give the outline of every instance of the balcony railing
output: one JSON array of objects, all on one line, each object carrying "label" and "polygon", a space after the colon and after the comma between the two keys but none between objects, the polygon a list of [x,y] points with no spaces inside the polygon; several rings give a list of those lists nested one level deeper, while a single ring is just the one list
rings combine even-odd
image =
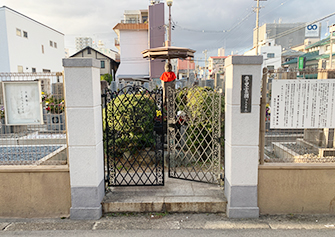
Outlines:
[{"label": "balcony railing", "polygon": [[143,23],[139,20],[121,20],[121,23],[128,23],[132,24]]}]

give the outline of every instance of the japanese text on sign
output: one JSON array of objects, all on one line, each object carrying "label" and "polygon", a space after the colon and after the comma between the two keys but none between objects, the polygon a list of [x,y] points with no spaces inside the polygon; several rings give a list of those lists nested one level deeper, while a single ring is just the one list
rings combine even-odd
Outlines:
[{"label": "japanese text on sign", "polygon": [[28,81],[24,82],[14,81],[8,82],[2,82],[4,96],[5,114],[6,124],[11,125],[18,125],[39,124],[43,124],[43,117],[42,112],[40,82],[38,81]]},{"label": "japanese text on sign", "polygon": [[240,112],[243,113],[249,113],[251,112],[251,108],[252,82],[252,75],[242,75],[241,84],[241,105]]},{"label": "japanese text on sign", "polygon": [[334,108],[335,104],[335,79],[319,80],[272,80],[272,87],[271,111],[270,128],[335,128],[335,112]]}]

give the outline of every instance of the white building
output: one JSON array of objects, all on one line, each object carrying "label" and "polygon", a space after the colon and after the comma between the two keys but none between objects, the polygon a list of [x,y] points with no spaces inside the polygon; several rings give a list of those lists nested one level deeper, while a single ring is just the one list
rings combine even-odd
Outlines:
[{"label": "white building", "polygon": [[118,52],[115,51],[105,47],[104,42],[103,44],[102,40],[99,40],[96,49],[100,52],[107,56],[116,61],[119,61],[120,60],[120,56]]},{"label": "white building", "polygon": [[76,51],[79,51],[87,47],[87,46],[92,47],[93,47],[93,42],[92,38],[88,37],[76,37],[75,40],[76,47]]},{"label": "white building", "polygon": [[[304,41],[307,39],[312,43],[316,42],[320,39],[321,31],[321,24],[317,24],[307,25],[307,23],[281,23],[281,21],[278,23],[266,23],[259,27],[259,35],[258,42],[261,43],[267,40],[272,39],[274,40],[273,44],[280,45],[285,50],[290,48],[294,48],[301,45],[304,45]],[[253,34],[253,47],[255,47],[257,43],[257,31],[255,27]]]},{"label": "white building", "polygon": [[118,37],[115,41],[115,45],[118,49],[120,53],[120,64],[116,74],[116,80],[139,80],[144,81],[153,80],[160,83],[159,77],[164,71],[164,62],[161,60],[152,60],[144,59],[141,52],[149,48],[159,47],[163,46],[164,40],[164,3],[157,3],[153,2],[149,7],[149,9],[141,10],[126,10],[124,13],[124,19],[113,28]]},{"label": "white building", "polygon": [[222,56],[218,55],[220,56],[213,56],[209,57],[208,64],[209,77],[212,78],[216,77],[215,76],[215,74],[220,74],[220,75],[224,74],[224,67],[225,63],[224,63],[227,56]]},{"label": "white building", "polygon": [[0,9],[0,72],[58,72],[63,70],[62,63],[62,58],[64,58],[64,34],[61,33],[45,25],[3,5]]},{"label": "white building", "polygon": [[113,29],[117,33],[118,37],[116,47],[121,51],[120,55],[120,59],[121,63],[118,69],[116,76],[116,80],[127,79],[149,79],[149,60],[143,58],[141,52],[148,48],[148,25],[147,21],[148,17],[148,10],[140,10],[136,11],[125,11],[124,16],[124,20],[117,24]]},{"label": "white building", "polygon": [[[262,55],[263,57],[263,63],[262,67],[264,68],[265,67],[271,70],[280,68],[281,66],[281,57],[282,47],[279,45],[275,45],[274,40],[269,39],[264,42],[260,43],[258,49],[258,55]],[[256,55],[256,49],[254,48],[243,54],[246,55]]]}]

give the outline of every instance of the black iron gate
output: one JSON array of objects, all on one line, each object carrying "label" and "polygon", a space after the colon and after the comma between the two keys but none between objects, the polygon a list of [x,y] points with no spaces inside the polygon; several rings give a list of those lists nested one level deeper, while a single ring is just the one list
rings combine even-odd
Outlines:
[{"label": "black iron gate", "polygon": [[219,183],[223,176],[221,153],[221,143],[222,145],[221,132],[223,129],[221,125],[223,121],[222,112],[224,106],[222,99],[222,95],[213,89],[195,86],[195,87],[186,88],[168,91],[167,108],[168,134],[167,132],[169,165],[169,177],[209,183]]},{"label": "black iron gate", "polygon": [[150,91],[143,87],[135,85],[136,86],[126,86],[117,92],[113,92],[109,90],[103,96],[103,111],[104,143],[106,175],[106,183],[110,186],[145,186],[164,185],[164,134],[162,90],[158,89]]}]

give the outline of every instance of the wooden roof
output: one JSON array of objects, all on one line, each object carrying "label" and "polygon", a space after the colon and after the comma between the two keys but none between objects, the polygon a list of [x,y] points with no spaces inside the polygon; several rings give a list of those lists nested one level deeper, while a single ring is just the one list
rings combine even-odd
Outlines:
[{"label": "wooden roof", "polygon": [[148,30],[148,23],[119,23],[112,29],[115,30]]}]

